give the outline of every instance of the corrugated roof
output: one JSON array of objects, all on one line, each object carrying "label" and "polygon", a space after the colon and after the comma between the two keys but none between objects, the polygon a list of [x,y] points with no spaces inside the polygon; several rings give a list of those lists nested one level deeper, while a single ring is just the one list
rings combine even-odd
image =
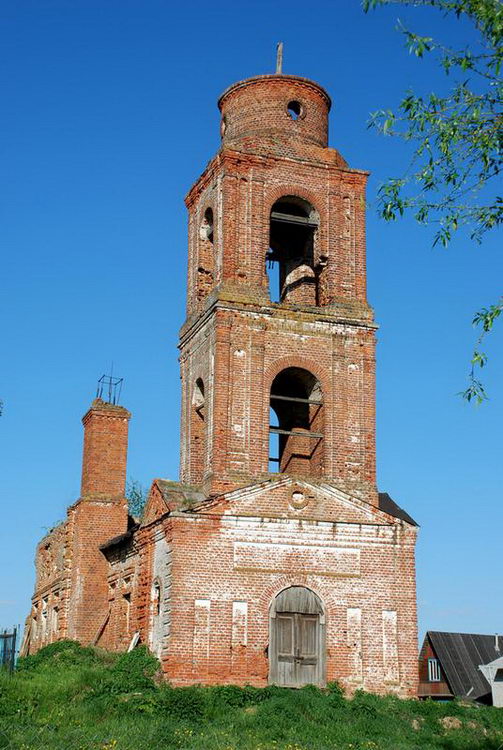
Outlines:
[{"label": "corrugated roof", "polygon": [[405,521],[411,525],[418,526],[417,522],[404,510],[394,502],[388,493],[379,493],[379,509],[388,514]]},{"label": "corrugated roof", "polygon": [[436,631],[428,631],[427,635],[444,672],[452,692],[457,697],[479,698],[490,692],[490,687],[478,666],[486,664],[503,655],[503,637],[498,638],[499,649],[495,649],[495,635],[490,635],[440,632]]}]

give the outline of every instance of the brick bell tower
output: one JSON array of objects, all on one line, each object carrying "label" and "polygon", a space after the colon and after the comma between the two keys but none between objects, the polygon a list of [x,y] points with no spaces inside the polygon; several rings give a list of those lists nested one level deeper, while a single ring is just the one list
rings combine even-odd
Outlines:
[{"label": "brick bell tower", "polygon": [[365,188],[368,172],[350,168],[339,153],[328,146],[328,118],[331,100],[319,84],[301,77],[276,73],[253,77],[230,86],[220,98],[222,147],[185,198],[189,213],[189,248],[187,318],[180,335],[182,394],[181,482],[201,486],[209,496],[270,477],[274,473],[316,477],[376,506],[378,502],[375,472],[375,326],[366,295],[365,238]]}]

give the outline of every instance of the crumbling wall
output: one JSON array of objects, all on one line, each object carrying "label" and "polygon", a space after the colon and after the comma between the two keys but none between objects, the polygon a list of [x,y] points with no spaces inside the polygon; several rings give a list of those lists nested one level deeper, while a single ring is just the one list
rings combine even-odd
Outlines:
[{"label": "crumbling wall", "polygon": [[31,613],[27,619],[23,643],[23,653],[33,653],[41,647],[66,636],[67,605],[68,599],[68,570],[69,562],[68,529],[66,522],[62,522],[50,531],[37,545],[35,561],[36,577],[35,590],[32,600]]}]

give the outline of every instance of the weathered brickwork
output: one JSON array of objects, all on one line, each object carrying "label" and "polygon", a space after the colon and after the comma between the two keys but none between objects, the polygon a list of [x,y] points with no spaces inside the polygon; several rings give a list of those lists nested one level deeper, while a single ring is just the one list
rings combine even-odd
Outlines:
[{"label": "weathered brickwork", "polygon": [[375,447],[375,322],[366,298],[365,199],[366,172],[349,168],[342,156],[328,145],[329,96],[318,84],[305,79],[278,74],[247,79],[232,86],[220,97],[222,146],[189,193],[187,318],[179,336],[182,390],[180,483],[154,479],[142,520],[128,517],[124,493],[129,412],[97,400],[84,418],[85,431],[81,497],[68,511],[68,519],[44,538],[37,549],[37,584],[25,636],[25,652],[65,636],[120,651],[137,642],[146,643],[161,661],[166,678],[174,684],[218,683],[298,685],[338,680],[350,694],[358,688],[407,696],[417,693],[417,648],[414,550],[418,526],[376,486]]}]

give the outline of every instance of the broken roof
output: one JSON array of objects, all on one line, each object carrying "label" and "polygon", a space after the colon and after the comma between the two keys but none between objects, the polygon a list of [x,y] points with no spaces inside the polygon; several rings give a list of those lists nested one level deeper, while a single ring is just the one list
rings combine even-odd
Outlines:
[{"label": "broken roof", "polygon": [[503,639],[492,635],[440,632],[436,631],[428,631],[426,635],[430,642],[440,663],[448,683],[453,694],[458,697],[477,699],[491,692],[491,687],[479,669],[479,665],[485,665],[503,655]]},{"label": "broken roof", "polygon": [[397,518],[403,520],[412,525],[418,526],[417,522],[404,510],[394,502],[388,493],[379,493],[379,509],[384,512]]},{"label": "broken roof", "polygon": [[187,507],[203,502],[206,498],[206,495],[198,489],[190,485],[183,484],[179,482],[162,479],[156,479],[155,481],[166,503],[176,501],[181,505]]}]

